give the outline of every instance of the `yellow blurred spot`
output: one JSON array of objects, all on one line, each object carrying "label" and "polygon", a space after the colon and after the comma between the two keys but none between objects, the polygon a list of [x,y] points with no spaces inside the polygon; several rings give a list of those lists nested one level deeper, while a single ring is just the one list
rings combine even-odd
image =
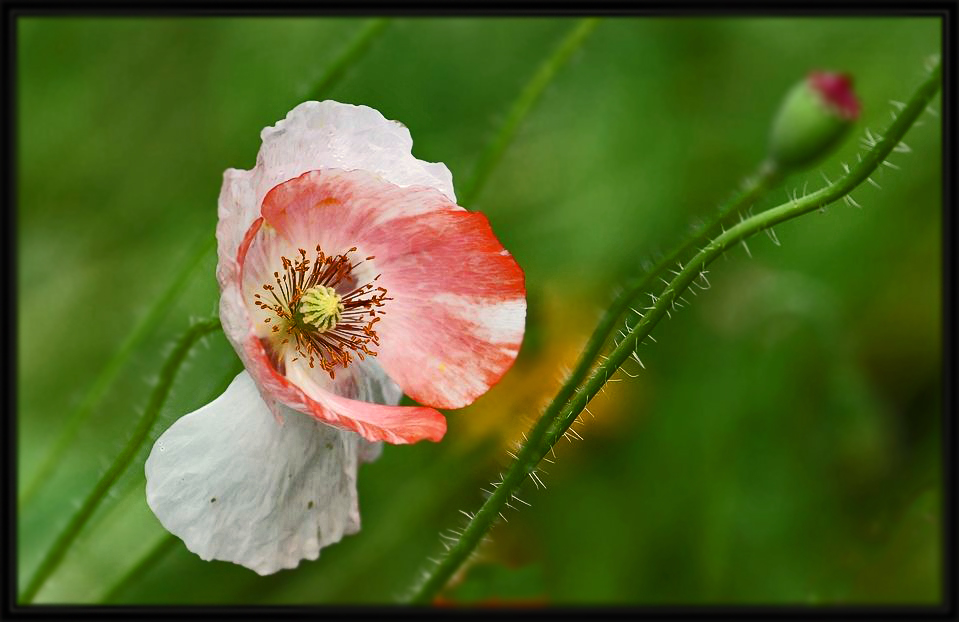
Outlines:
[{"label": "yellow blurred spot", "polygon": [[[576,362],[599,316],[599,309],[589,304],[570,304],[570,300],[587,301],[596,299],[595,291],[570,291],[569,283],[548,286],[541,291],[535,299],[538,308],[531,311],[531,319],[537,323],[539,345],[535,349],[523,347],[515,364],[498,384],[464,411],[457,411],[455,424],[461,431],[456,436],[469,444],[487,436],[495,436],[503,447],[521,439],[555,394]],[[588,406],[591,415],[584,411],[580,417],[584,434],[593,431],[593,436],[618,434],[627,422],[625,417],[638,417],[644,409],[646,380],[641,376],[635,379],[624,377],[629,382],[615,382],[608,385],[605,394],[598,395]]]}]

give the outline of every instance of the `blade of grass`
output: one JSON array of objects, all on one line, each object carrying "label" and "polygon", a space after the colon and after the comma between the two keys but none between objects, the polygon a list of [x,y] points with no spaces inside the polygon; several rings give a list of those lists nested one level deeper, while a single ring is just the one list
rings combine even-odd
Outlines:
[{"label": "blade of grass", "polygon": [[579,19],[553,53],[547,57],[513,103],[504,122],[495,136],[480,155],[472,175],[463,187],[461,198],[462,204],[467,207],[476,200],[491,173],[502,157],[522,122],[534,107],[547,87],[570,58],[583,44],[599,23],[597,18]]},{"label": "blade of grass", "polygon": [[370,19],[343,51],[333,61],[325,70],[323,75],[309,93],[308,99],[314,99],[318,100],[327,95],[342,79],[355,60],[364,54],[390,23],[390,19],[384,18]]}]

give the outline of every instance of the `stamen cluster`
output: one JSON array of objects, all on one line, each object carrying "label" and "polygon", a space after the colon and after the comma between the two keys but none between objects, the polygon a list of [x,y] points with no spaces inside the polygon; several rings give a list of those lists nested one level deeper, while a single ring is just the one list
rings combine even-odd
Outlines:
[{"label": "stamen cluster", "polygon": [[362,361],[366,355],[377,356],[370,346],[379,344],[374,326],[385,312],[383,308],[387,289],[374,285],[381,275],[339,297],[339,303],[343,310],[334,318],[327,318],[318,326],[307,319],[301,306],[303,298],[310,290],[325,289],[336,291],[350,285],[353,280],[353,270],[365,261],[375,259],[371,256],[353,264],[349,255],[357,250],[355,246],[342,254],[326,255],[317,244],[315,260],[308,259],[304,249],[298,249],[301,258],[292,260],[281,255],[283,270],[274,272],[275,285],[266,283],[261,287],[273,298],[272,303],[259,293],[254,295],[254,304],[261,309],[272,311],[275,316],[265,318],[264,323],[273,323],[272,330],[280,340],[280,347],[292,343],[297,355],[290,362],[303,358],[308,359],[311,369],[318,365],[334,379],[336,366],[346,368],[353,360],[354,353]]}]

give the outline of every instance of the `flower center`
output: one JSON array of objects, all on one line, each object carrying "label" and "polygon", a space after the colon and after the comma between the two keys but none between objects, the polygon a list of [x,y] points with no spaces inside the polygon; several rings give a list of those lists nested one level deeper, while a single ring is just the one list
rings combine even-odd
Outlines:
[{"label": "flower center", "polygon": [[315,260],[308,259],[305,250],[298,249],[301,258],[292,260],[281,256],[283,272],[274,272],[275,285],[265,283],[262,287],[266,294],[254,294],[254,304],[261,309],[271,311],[273,315],[264,319],[264,323],[273,323],[272,330],[281,348],[290,344],[297,354],[290,362],[305,358],[313,369],[317,364],[334,379],[336,366],[347,367],[353,360],[353,354],[363,360],[365,355],[376,356],[370,346],[379,344],[374,326],[385,312],[382,308],[387,298],[385,288],[374,285],[381,275],[364,284],[356,286],[352,271],[364,261],[375,259],[371,256],[354,264],[348,256],[357,250],[353,247],[345,253],[333,256],[325,255],[317,244]]},{"label": "flower center", "polygon": [[297,309],[306,323],[311,325],[320,333],[326,332],[335,327],[340,320],[345,309],[342,299],[333,288],[321,285],[304,290]]}]

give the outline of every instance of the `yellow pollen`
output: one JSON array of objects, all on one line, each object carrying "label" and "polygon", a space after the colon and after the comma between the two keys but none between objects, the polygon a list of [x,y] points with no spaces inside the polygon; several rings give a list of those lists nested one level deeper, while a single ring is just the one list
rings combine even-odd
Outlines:
[{"label": "yellow pollen", "polygon": [[298,310],[305,322],[313,327],[320,333],[327,332],[336,326],[339,322],[345,309],[341,297],[333,288],[321,285],[317,285],[304,291],[300,300]]}]

